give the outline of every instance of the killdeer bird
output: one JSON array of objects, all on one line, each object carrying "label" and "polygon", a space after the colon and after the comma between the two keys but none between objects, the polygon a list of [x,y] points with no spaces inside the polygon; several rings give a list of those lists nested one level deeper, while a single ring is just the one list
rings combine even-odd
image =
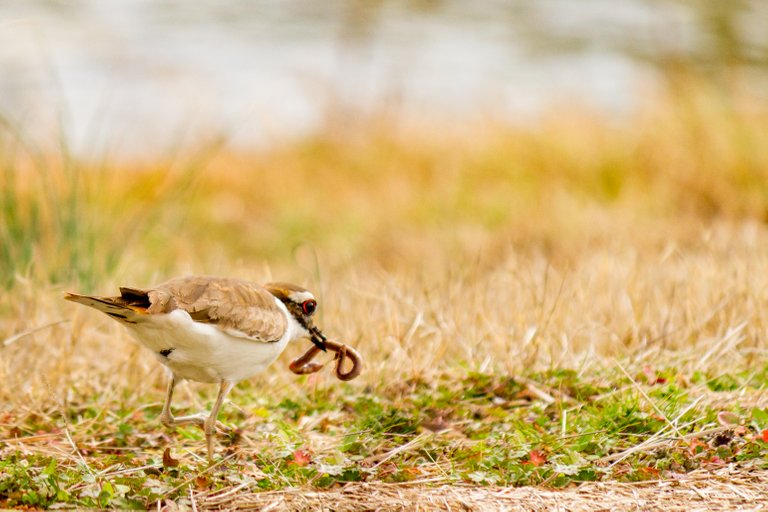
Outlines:
[{"label": "killdeer bird", "polygon": [[[328,340],[311,320],[318,306],[315,297],[307,289],[288,283],[270,283],[263,286],[236,279],[194,276],[173,279],[148,289],[121,287],[119,296],[103,297],[66,293],[65,298],[101,311],[126,326],[131,335],[154,353],[158,361],[168,368],[170,376],[160,420],[165,426],[194,424],[202,426],[205,433],[209,461],[213,456],[213,443],[219,410],[225,397],[235,384],[262,371],[277,359],[290,341],[307,336],[315,347],[291,364],[291,370],[297,373],[313,373],[323,366],[308,361],[320,352],[330,348],[337,353],[337,376],[346,381],[360,374],[360,356],[349,347]],[[208,416],[202,414],[174,417],[171,412],[171,401],[176,383],[184,379],[219,384],[218,396]],[[340,368],[346,355],[352,359],[353,368],[345,374]]]}]

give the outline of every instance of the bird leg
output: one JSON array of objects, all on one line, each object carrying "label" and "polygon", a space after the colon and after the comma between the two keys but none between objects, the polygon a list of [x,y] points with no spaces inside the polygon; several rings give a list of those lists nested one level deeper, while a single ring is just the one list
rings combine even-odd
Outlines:
[{"label": "bird leg", "polygon": [[203,426],[207,417],[202,414],[198,414],[176,417],[173,416],[170,408],[174,390],[176,383],[176,378],[172,375],[168,383],[165,401],[163,405],[162,411],[159,419],[163,425],[170,427],[178,425],[193,424]]},{"label": "bird leg", "polygon": [[[179,425],[194,424],[206,429],[206,421],[211,417],[201,413],[176,417],[173,416],[170,407],[176,382],[176,378],[172,375],[168,383],[165,400],[160,417],[160,422],[167,427],[171,427]],[[213,423],[225,432],[229,430],[223,423],[216,421]]]},{"label": "bird leg", "polygon": [[174,390],[176,383],[175,375],[171,375],[166,390],[166,395],[161,414],[159,419],[163,425],[170,427],[176,424],[176,419],[173,415],[170,408]]},{"label": "bird leg", "polygon": [[[344,381],[348,381],[357,377],[362,372],[362,358],[356,350],[346,345],[325,339],[325,347],[335,352],[334,360],[336,360],[335,371],[337,378]],[[290,363],[289,368],[292,372],[301,375],[318,372],[324,365],[310,361],[322,351],[316,346],[312,346],[305,354]],[[343,372],[343,363],[348,356],[352,363],[352,368],[347,372]]]},{"label": "bird leg", "polygon": [[226,380],[221,380],[219,391],[216,401],[211,410],[210,414],[204,423],[204,429],[207,446],[209,462],[213,462],[213,442],[216,431],[217,421],[217,416],[220,408],[226,396],[235,384],[233,382]]}]

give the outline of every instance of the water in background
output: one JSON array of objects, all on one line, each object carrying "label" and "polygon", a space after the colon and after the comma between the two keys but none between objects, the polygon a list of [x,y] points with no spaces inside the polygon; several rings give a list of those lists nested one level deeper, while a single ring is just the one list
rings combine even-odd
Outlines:
[{"label": "water in background", "polygon": [[434,115],[457,122],[482,115],[519,120],[554,102],[579,102],[619,114],[632,107],[644,90],[660,81],[673,63],[687,62],[715,76],[735,64],[765,71],[767,55],[768,2],[761,0],[577,0],[444,0],[396,1],[222,0],[28,0],[24,2],[0,2],[0,114],[22,130],[63,131],[76,151],[87,154],[151,152],[202,134],[225,133],[234,144],[250,145],[321,128],[330,114],[372,112],[384,109],[406,115]]}]

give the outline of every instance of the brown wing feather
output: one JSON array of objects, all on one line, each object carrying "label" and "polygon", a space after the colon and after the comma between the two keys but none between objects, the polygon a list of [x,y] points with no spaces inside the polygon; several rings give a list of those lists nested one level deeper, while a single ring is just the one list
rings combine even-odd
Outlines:
[{"label": "brown wing feather", "polygon": [[281,338],[287,327],[287,321],[282,311],[276,303],[273,295],[257,284],[235,279],[195,276],[174,279],[161,284],[146,292],[150,303],[148,310],[149,314],[167,313],[176,309],[187,311],[196,321],[213,324],[225,330],[239,331],[247,338],[265,342],[276,342]]}]

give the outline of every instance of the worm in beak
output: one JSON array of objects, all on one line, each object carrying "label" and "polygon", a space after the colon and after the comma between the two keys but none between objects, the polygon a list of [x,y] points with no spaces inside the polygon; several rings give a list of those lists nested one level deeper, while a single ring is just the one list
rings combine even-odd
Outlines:
[{"label": "worm in beak", "polygon": [[[343,381],[348,381],[357,377],[362,372],[362,356],[354,349],[346,345],[333,341],[328,340],[320,333],[315,343],[315,337],[313,331],[312,341],[315,345],[308,350],[305,354],[290,363],[289,368],[292,372],[301,375],[311,374],[320,371],[324,365],[320,363],[312,362],[313,358],[320,354],[321,350],[330,349],[335,353],[335,373],[337,378]],[[345,372],[343,368],[346,358],[350,360],[352,364],[351,369]],[[318,344],[322,343],[322,347]]]}]

